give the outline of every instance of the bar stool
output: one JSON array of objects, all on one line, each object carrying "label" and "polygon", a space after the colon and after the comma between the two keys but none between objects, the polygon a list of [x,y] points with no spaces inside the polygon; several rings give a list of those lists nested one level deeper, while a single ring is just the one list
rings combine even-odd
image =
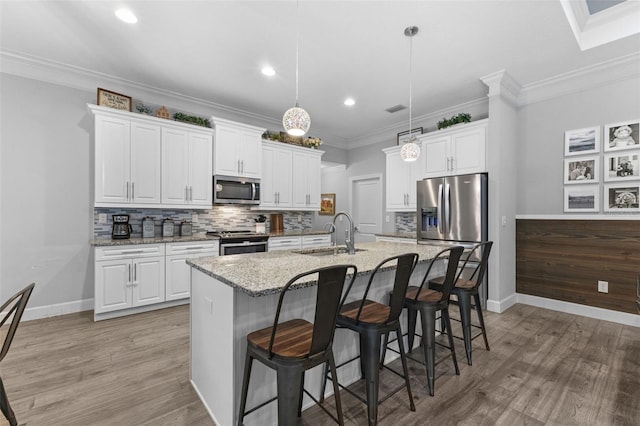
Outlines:
[{"label": "bar stool", "polygon": [[[0,312],[4,312],[4,315],[0,323],[1,328],[9,318],[12,318],[0,352],[0,362],[6,356],[11,345],[27,303],[36,283],[31,283],[20,291],[15,294],[4,303],[0,308]],[[15,415],[10,405],[2,380],[0,378],[0,409],[11,426],[17,426],[17,421]]]},{"label": "bar stool", "polygon": [[[460,268],[459,274],[451,293],[457,296],[457,302],[459,306],[464,341],[468,365],[472,365],[472,340],[482,335],[484,339],[486,350],[490,350],[485,327],[478,289],[485,277],[488,266],[488,260],[493,242],[489,241],[474,245],[469,252]],[[429,288],[439,290],[442,286],[444,280],[443,276],[429,280]],[[467,279],[462,276],[465,270],[474,259],[480,259],[473,268],[473,272]],[[474,307],[478,317],[479,325],[472,324],[471,315],[471,297],[474,297]],[[471,327],[479,328],[482,332],[472,336]]]},{"label": "bar stool", "polygon": [[[351,269],[351,286],[357,274],[357,268],[352,265],[336,265],[306,272],[298,275],[287,282],[280,295],[274,320],[273,326],[247,334],[247,346],[238,420],[238,425],[242,425],[244,416],[277,399],[278,403],[278,425],[282,426],[295,425],[301,414],[302,394],[304,391],[315,403],[319,401],[304,389],[304,371],[327,362],[335,375],[335,364],[332,348],[332,344],[338,310],[347,272]],[[279,323],[279,319],[285,295],[293,284],[313,274],[317,274],[317,288],[314,324],[302,319],[294,319]],[[277,372],[277,396],[245,412],[252,365],[254,358]],[[334,385],[337,419],[322,405],[318,405],[339,424],[343,425],[341,403],[337,385]]]},{"label": "bar stool", "polygon": [[[359,333],[360,343],[360,355],[337,366],[339,368],[355,360],[360,358],[362,375],[365,381],[366,395],[366,400],[338,382],[336,373],[332,372],[330,378],[326,373],[326,364],[320,401],[322,403],[327,378],[366,404],[368,409],[368,420],[370,425],[377,425],[377,410],[378,404],[384,401],[400,390],[406,387],[409,399],[411,412],[415,410],[409,379],[406,358],[402,340],[398,339],[403,371],[403,375],[382,364],[380,356],[381,346],[381,337],[392,331],[398,336],[402,336],[399,318],[403,308],[404,295],[408,286],[410,277],[418,261],[418,253],[409,253],[384,259],[373,271],[361,299],[345,304],[344,303],[350,292],[352,286],[349,286],[342,300],[343,305],[337,319],[337,328],[347,328]],[[391,265],[396,262],[394,285],[388,306],[368,299],[367,298],[378,271]],[[405,383],[392,391],[381,400],[378,396],[379,384],[379,372],[382,367],[386,368],[403,378]]]},{"label": "bar stool", "polygon": [[[457,362],[453,340],[450,332],[451,328],[448,312],[449,295],[457,277],[457,266],[461,255],[464,249],[462,246],[454,246],[438,252],[430,263],[419,287],[411,286],[407,290],[404,301],[404,306],[408,311],[408,346],[410,351],[412,350],[416,327],[417,313],[420,312],[422,331],[422,343],[424,355],[424,363],[426,367],[428,387],[430,395],[434,397],[434,379],[435,365],[441,361],[435,361],[435,332],[436,312],[442,311],[442,320],[446,325],[447,334],[450,353],[454,366],[456,375],[460,374]],[[440,291],[427,288],[429,274],[436,263],[448,257],[448,263],[444,283]],[[383,358],[389,342],[386,337],[383,349]],[[411,358],[419,362],[419,360]]]}]

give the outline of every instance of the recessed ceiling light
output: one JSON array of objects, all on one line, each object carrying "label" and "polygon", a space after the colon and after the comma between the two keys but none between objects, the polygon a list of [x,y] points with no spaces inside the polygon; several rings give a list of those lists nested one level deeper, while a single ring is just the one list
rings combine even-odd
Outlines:
[{"label": "recessed ceiling light", "polygon": [[355,100],[352,98],[348,98],[344,100],[344,105],[348,106],[352,106],[355,105]]},{"label": "recessed ceiling light", "polygon": [[272,67],[268,66],[264,66],[261,71],[263,75],[268,76],[272,76],[276,74],[275,70]]},{"label": "recessed ceiling light", "polygon": [[132,24],[137,23],[138,19],[137,18],[132,11],[128,9],[122,8],[123,9],[118,9],[115,13],[115,14],[118,18],[124,22]]}]

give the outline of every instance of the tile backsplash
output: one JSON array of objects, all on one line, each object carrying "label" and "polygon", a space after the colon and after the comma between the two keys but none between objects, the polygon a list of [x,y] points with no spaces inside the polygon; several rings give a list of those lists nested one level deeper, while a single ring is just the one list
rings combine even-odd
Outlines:
[{"label": "tile backsplash", "polygon": [[416,212],[399,212],[395,214],[395,227],[397,232],[417,232]]},{"label": "tile backsplash", "polygon": [[[284,230],[303,230],[312,229],[314,213],[293,211],[276,212],[251,210],[248,206],[225,205],[215,205],[211,210],[155,209],[133,208],[94,208],[94,238],[110,238],[113,223],[112,215],[119,214],[129,214],[132,227],[132,237],[140,237],[142,233],[142,220],[147,216],[153,217],[155,224],[155,235],[159,237],[162,233],[162,221],[167,218],[172,219],[176,225],[183,221],[192,222],[193,228],[193,233],[201,233],[212,230],[255,230],[255,220],[261,214],[267,216],[266,228],[268,233],[270,228],[269,217],[270,213],[282,213]],[[99,214],[106,214],[106,223],[99,223]],[[197,222],[193,222],[193,214],[197,216]]]}]

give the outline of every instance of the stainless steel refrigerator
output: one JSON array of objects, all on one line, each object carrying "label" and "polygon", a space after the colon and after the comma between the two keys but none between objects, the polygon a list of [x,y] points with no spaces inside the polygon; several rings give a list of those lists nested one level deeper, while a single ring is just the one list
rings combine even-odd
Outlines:
[{"label": "stainless steel refrigerator", "polygon": [[487,241],[488,178],[486,173],[426,179],[417,182],[417,236],[419,242],[456,242],[469,243]]},{"label": "stainless steel refrigerator", "polygon": [[[488,214],[488,177],[486,173],[474,174],[425,179],[417,182],[417,233],[418,243],[459,244],[469,248],[475,242],[483,242],[488,240],[487,218]],[[482,305],[486,308],[487,292],[487,275],[479,291]],[[480,261],[479,255],[474,257],[470,261]]]}]

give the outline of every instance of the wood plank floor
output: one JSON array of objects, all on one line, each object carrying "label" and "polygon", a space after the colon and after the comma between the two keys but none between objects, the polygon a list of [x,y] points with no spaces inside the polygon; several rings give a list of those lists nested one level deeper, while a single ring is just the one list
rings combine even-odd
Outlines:
[{"label": "wood plank floor", "polygon": [[[486,313],[491,352],[484,350],[480,339],[474,340],[474,366],[466,365],[462,341],[456,343],[462,374],[455,376],[449,360],[437,365],[435,398],[428,396],[424,366],[410,360],[410,373],[417,412],[410,412],[406,394],[402,391],[380,405],[379,425],[461,424],[472,425],[640,425],[640,329],[524,305],[516,305],[503,314]],[[21,323],[10,352],[0,366],[0,372],[20,425],[213,425],[189,382],[189,314],[187,305],[163,310],[94,323],[90,312]],[[364,426],[367,422],[363,404],[342,391],[346,424]],[[335,424],[322,412],[314,406],[303,413],[303,425]],[[383,383],[393,385],[397,378],[390,373],[383,373]],[[334,401],[331,397],[326,403],[332,409]]]}]

